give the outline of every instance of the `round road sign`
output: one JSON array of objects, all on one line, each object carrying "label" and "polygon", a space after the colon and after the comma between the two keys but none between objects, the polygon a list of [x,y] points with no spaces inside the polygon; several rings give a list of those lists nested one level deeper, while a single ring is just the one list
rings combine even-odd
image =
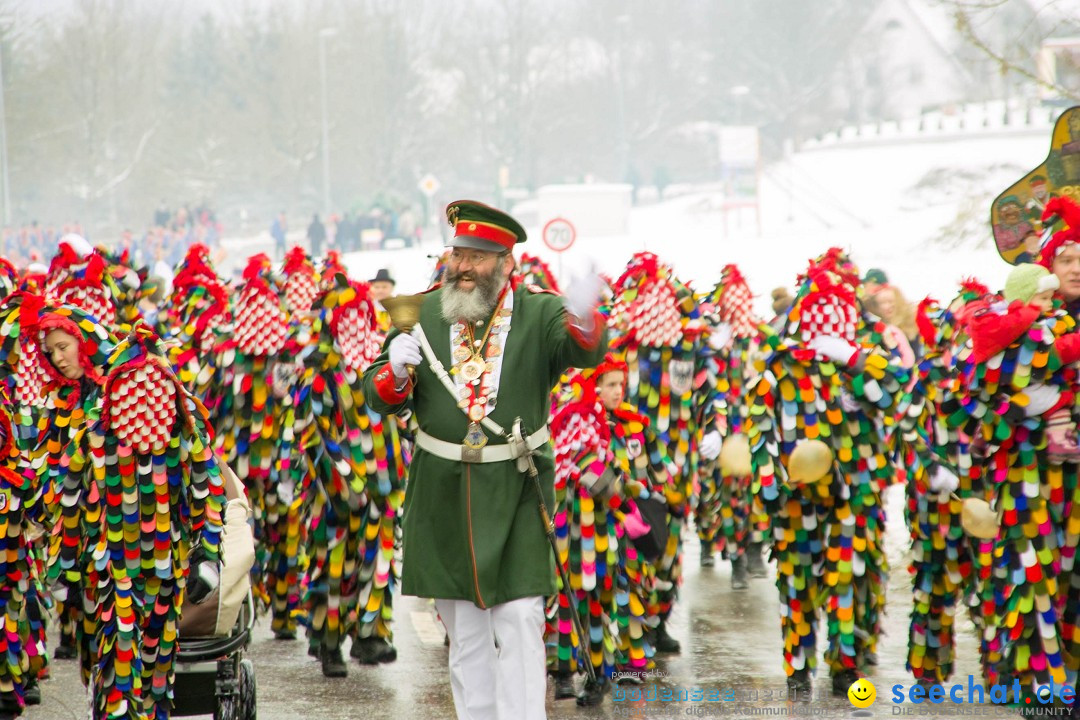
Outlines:
[{"label": "round road sign", "polygon": [[543,241],[550,249],[556,252],[564,252],[572,246],[576,238],[576,230],[571,222],[563,218],[553,218],[544,225],[542,233]]}]

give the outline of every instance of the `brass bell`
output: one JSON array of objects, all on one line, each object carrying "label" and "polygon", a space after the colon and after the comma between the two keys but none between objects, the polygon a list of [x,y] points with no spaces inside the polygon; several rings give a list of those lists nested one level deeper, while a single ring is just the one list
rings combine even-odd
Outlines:
[{"label": "brass bell", "polygon": [[788,460],[787,467],[790,480],[793,484],[814,483],[826,478],[830,473],[833,463],[834,457],[832,449],[823,441],[816,439],[800,441],[791,454]]},{"label": "brass bell", "polygon": [[748,439],[744,433],[734,433],[724,440],[718,460],[723,477],[745,478],[751,474],[751,453]]},{"label": "brass bell", "polygon": [[987,540],[996,539],[999,531],[999,517],[987,501],[977,498],[967,498],[962,501],[961,518],[961,524],[965,532],[972,537]]},{"label": "brass bell", "polygon": [[401,332],[408,334],[419,321],[421,308],[425,298],[425,294],[415,294],[411,295],[396,295],[379,301],[389,314],[393,326]]}]

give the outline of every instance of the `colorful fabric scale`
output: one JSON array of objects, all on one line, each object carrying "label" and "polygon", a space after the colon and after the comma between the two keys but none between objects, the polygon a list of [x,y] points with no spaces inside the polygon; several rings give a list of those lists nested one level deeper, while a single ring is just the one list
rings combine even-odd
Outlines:
[{"label": "colorful fabric scale", "polygon": [[669,614],[678,593],[682,570],[681,530],[684,525],[697,471],[697,445],[701,415],[699,409],[708,393],[702,390],[705,377],[704,326],[691,289],[676,279],[670,267],[663,264],[652,253],[637,253],[615,285],[616,293],[611,312],[611,326],[615,336],[611,343],[612,351],[628,365],[627,398],[649,421],[673,465],[672,486],[667,492],[670,531],[667,550],[657,564],[657,575],[665,589],[659,591],[659,616],[664,619]]},{"label": "colorful fabric scale", "polygon": [[[311,559],[304,581],[312,644],[330,649],[339,647],[346,634],[356,643],[370,639],[392,640],[392,593],[398,582],[401,538],[400,520],[408,455],[399,436],[397,417],[379,415],[367,407],[362,390],[361,373],[380,352],[382,339],[375,326],[375,305],[365,284],[349,283],[343,275],[337,275],[333,284],[313,304],[314,319],[306,345],[303,374],[295,382],[290,397],[292,418],[286,422],[288,440],[296,450],[281,454],[297,489],[291,508],[310,525],[308,543]],[[302,532],[298,522],[294,534]]]}]

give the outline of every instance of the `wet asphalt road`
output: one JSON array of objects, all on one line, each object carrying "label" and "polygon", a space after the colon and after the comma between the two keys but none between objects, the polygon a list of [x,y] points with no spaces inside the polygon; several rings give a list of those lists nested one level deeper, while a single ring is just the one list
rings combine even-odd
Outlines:
[{"label": "wet asphalt road", "polygon": [[[911,594],[907,563],[907,535],[902,516],[902,487],[893,487],[887,494],[889,517],[887,548],[892,569],[888,592],[886,634],[879,648],[880,664],[869,673],[877,689],[877,703],[857,714],[846,698],[830,698],[827,671],[819,671],[813,701],[793,704],[762,700],[766,692],[782,693],[786,684],[782,668],[777,595],[772,580],[754,580],[749,591],[731,591],[729,564],[718,561],[715,568],[700,569],[697,539],[687,530],[685,577],[681,601],[671,621],[671,633],[682,642],[682,654],[660,658],[656,688],[734,689],[739,695],[758,690],[758,702],[671,702],[607,699],[602,706],[582,709],[573,700],[553,701],[550,681],[547,710],[550,719],[717,717],[905,717],[936,717],[968,713],[967,717],[1016,717],[1017,713],[998,707],[977,705],[892,705],[890,686],[912,684],[912,678],[904,669]],[[333,720],[454,717],[442,632],[428,602],[414,598],[395,598],[397,662],[365,668],[351,660],[348,679],[324,679],[316,661],[306,656],[306,641],[274,641],[266,621],[257,626],[249,656],[255,663],[258,686],[258,716],[263,720]],[[73,661],[53,661],[53,678],[43,683],[43,703],[25,714],[31,720],[72,720],[86,717],[86,699]],[[956,682],[966,683],[969,673],[979,677],[974,629],[966,616],[961,618]]]}]

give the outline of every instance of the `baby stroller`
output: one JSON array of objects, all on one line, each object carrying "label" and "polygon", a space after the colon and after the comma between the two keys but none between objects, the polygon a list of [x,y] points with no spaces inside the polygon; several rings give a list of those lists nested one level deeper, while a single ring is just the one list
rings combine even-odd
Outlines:
[{"label": "baby stroller", "polygon": [[249,572],[254,562],[255,552],[253,535],[249,523],[250,511],[241,482],[223,461],[220,465],[223,473],[227,501],[221,545],[223,558],[219,588],[200,605],[184,604],[179,627],[179,646],[177,654],[173,716],[212,714],[215,720],[256,720],[256,683],[253,663],[243,656],[250,639],[255,619],[255,608],[251,592]]}]

